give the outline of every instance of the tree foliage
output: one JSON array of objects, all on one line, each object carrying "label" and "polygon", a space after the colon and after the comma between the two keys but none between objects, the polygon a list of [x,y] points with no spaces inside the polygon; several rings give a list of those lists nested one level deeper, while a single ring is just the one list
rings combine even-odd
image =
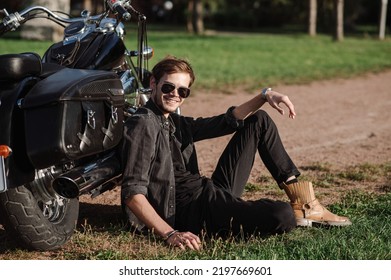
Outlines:
[{"label": "tree foliage", "polygon": [[[281,27],[289,28],[307,32],[309,27],[310,0],[133,0],[132,4],[146,15],[150,23],[160,23],[185,26],[191,31],[205,28],[209,29],[244,30],[248,31],[273,28],[275,30]],[[346,32],[355,31],[358,25],[379,25],[382,0],[344,0],[343,26]],[[316,32],[335,34],[335,13],[334,0],[317,0]],[[0,6],[10,11],[16,11],[31,4],[31,0],[2,0]],[[200,3],[202,10],[196,17],[188,8],[197,6]],[[84,0],[69,0],[73,6],[78,5]],[[104,0],[91,0],[95,3],[102,3]],[[391,5],[388,5],[388,14],[390,13]],[[391,27],[391,21],[388,19],[388,27]],[[197,10],[200,11],[200,5]],[[169,1],[171,5],[167,5]]]}]

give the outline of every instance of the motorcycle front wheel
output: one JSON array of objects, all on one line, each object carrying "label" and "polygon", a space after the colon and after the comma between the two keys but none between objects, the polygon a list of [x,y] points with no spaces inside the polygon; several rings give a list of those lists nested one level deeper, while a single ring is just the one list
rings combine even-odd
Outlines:
[{"label": "motorcycle front wheel", "polygon": [[28,184],[14,188],[10,188],[7,192],[0,194],[0,213],[7,235],[17,242],[21,247],[31,250],[45,251],[57,249],[71,238],[75,229],[79,213],[79,203],[78,199],[66,199],[56,194],[51,187],[51,182],[53,178],[47,169],[38,171],[34,181]]}]

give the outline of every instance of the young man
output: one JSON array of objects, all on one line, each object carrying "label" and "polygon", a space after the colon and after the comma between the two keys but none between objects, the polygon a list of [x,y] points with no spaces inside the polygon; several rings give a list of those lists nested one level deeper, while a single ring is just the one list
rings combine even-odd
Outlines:
[{"label": "young man", "polygon": [[[311,182],[298,182],[297,178],[300,174],[283,147],[275,124],[265,111],[259,110],[266,102],[284,115],[281,103],[289,109],[289,118],[295,118],[296,114],[293,105],[287,96],[268,89],[239,106],[229,108],[226,113],[215,117],[195,119],[175,114],[176,110],[190,94],[190,88],[195,78],[192,68],[187,61],[168,56],[153,67],[150,83],[152,91],[151,97],[147,104],[136,112],[125,124],[124,148],[122,153],[124,166],[122,196],[131,225],[139,231],[150,230],[165,239],[169,245],[198,250],[202,247],[199,235],[204,230],[206,234],[224,236],[230,234],[275,234],[287,232],[298,226],[310,226],[314,223],[343,226],[351,224],[348,218],[334,215],[316,200]],[[257,152],[279,186],[286,191],[291,203],[262,199],[254,201],[245,201],[240,198],[250,173]],[[202,177],[199,173],[194,142],[225,135],[235,133],[223,153],[211,178]]]}]

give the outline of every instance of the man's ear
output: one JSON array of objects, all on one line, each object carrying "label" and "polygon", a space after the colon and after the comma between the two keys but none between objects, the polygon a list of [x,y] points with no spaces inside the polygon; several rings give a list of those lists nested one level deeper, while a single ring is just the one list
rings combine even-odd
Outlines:
[{"label": "man's ear", "polygon": [[151,97],[153,101],[157,92],[157,84],[156,80],[152,75],[150,78],[150,82],[151,96]]},{"label": "man's ear", "polygon": [[150,78],[150,88],[153,89],[156,87],[156,81],[154,77],[152,75]]}]

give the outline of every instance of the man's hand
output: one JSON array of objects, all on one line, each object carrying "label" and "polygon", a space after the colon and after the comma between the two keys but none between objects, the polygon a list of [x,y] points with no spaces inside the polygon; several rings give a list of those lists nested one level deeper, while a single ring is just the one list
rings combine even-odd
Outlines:
[{"label": "man's hand", "polygon": [[201,242],[200,238],[196,235],[190,232],[180,232],[176,231],[161,218],[157,213],[143,194],[137,194],[129,197],[125,202],[129,208],[148,228],[152,230],[163,238],[166,238],[166,241],[169,245],[177,247],[184,250],[184,249],[189,248],[193,250],[201,250]]},{"label": "man's hand", "polygon": [[176,247],[178,247],[183,250],[187,248],[191,249],[192,250],[197,250],[197,251],[201,250],[201,242],[200,238],[196,235],[190,232],[176,232],[170,236],[166,241],[169,245]]},{"label": "man's hand", "polygon": [[290,118],[294,119],[296,115],[293,104],[290,100],[288,96],[282,94],[275,91],[268,91],[267,95],[266,96],[268,103],[274,108],[282,115],[284,115],[284,110],[280,105],[280,103],[283,103],[288,107],[289,111],[289,118]]}]

